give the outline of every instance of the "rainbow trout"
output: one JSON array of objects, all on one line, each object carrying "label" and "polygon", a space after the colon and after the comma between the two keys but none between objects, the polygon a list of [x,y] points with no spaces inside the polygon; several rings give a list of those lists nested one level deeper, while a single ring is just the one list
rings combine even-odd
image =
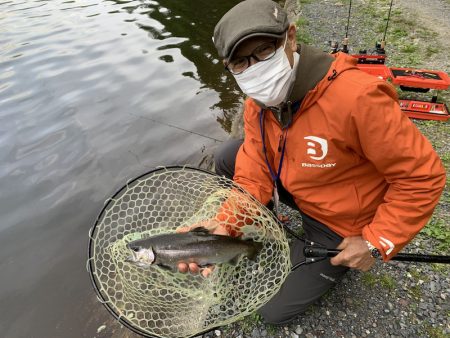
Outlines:
[{"label": "rainbow trout", "polygon": [[207,229],[200,227],[188,232],[157,235],[149,238],[134,241],[127,244],[127,246],[131,251],[131,255],[125,260],[142,268],[147,268],[152,265],[156,265],[173,271],[177,271],[178,262],[195,263],[202,267],[217,264],[225,263],[236,265],[238,261],[241,257],[246,257],[254,261],[262,247],[261,243],[250,240],[242,240],[238,238],[228,236],[211,234]]}]

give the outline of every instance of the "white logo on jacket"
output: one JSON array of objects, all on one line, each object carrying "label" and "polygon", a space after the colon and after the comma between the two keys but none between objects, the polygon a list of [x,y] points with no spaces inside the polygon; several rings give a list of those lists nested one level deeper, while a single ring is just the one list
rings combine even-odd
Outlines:
[{"label": "white logo on jacket", "polygon": [[379,243],[381,244],[385,251],[386,255],[389,255],[393,250],[395,246],[391,241],[385,238],[380,236],[379,239],[380,237]]},{"label": "white logo on jacket", "polygon": [[[314,160],[318,161],[323,160],[327,156],[328,152],[328,140],[315,136],[307,136],[303,138],[307,141],[307,148],[306,152],[309,157]],[[305,168],[334,168],[336,165],[336,163],[306,163],[304,162],[300,165]]]},{"label": "white logo on jacket", "polygon": [[[310,155],[310,158],[316,160],[321,160],[325,158],[328,152],[328,144],[327,140],[314,136],[308,136],[303,138],[310,141],[306,143],[308,147],[307,151],[307,154]],[[322,155],[320,156],[314,156],[312,155],[316,155],[322,153]],[[319,147],[319,152],[317,151],[318,146]]]}]

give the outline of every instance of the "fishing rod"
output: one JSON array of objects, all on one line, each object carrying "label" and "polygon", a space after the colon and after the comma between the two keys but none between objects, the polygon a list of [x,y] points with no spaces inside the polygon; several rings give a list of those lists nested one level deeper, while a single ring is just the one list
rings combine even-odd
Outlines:
[{"label": "fishing rod", "polygon": [[348,34],[350,22],[352,4],[352,0],[350,0],[346,27],[345,30],[345,38],[344,38],[342,43],[343,47],[342,49],[339,49],[339,43],[336,41],[329,41],[330,45],[331,45],[332,49],[330,53],[333,54],[337,53],[341,51],[348,54],[349,53],[348,44],[349,39],[348,38]]},{"label": "fishing rod", "polygon": [[195,135],[212,140],[216,142],[222,143],[225,141],[207,135],[190,130],[183,128],[179,126],[164,122],[147,116],[138,115],[131,113],[129,114],[135,116],[136,116],[153,122],[161,125],[168,126],[166,127],[177,129],[184,132]]},{"label": "fishing rod", "polygon": [[381,47],[384,51],[386,40],[386,36],[390,19],[393,4],[393,0],[391,0],[390,6],[388,14],[388,16],[385,29],[384,32],[383,39],[381,43]]},{"label": "fishing rod", "polygon": [[345,53],[349,53],[348,46],[348,34],[350,22],[351,12],[352,4],[352,0],[350,0],[349,7],[347,22],[345,36],[343,43],[343,46],[342,51]]}]

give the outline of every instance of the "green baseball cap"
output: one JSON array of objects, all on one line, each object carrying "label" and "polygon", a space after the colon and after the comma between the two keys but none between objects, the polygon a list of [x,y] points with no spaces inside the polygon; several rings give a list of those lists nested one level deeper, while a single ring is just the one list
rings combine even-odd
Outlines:
[{"label": "green baseball cap", "polygon": [[289,26],[287,14],[283,8],[276,2],[269,0],[245,0],[232,8],[225,14],[217,24],[214,30],[213,41],[220,57],[227,59],[232,56],[237,46],[246,39],[256,36],[264,36],[278,38],[283,38],[285,32]]}]

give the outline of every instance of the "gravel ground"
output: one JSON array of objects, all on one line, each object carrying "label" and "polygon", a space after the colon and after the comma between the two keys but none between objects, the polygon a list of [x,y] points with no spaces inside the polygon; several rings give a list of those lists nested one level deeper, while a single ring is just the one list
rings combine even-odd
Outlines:
[{"label": "gravel ground", "polygon": [[[205,335],[204,337],[221,337],[243,338],[274,337],[286,338],[309,337],[450,337],[450,269],[448,265],[392,262],[387,263],[378,262],[370,272],[349,271],[342,281],[306,313],[287,326],[279,327],[264,324],[256,315]],[[450,21],[444,19],[450,17],[450,5],[448,1],[442,0],[422,1],[394,1],[394,16],[389,31],[397,32],[401,28],[414,31],[412,37],[418,48],[415,56],[400,53],[402,44],[408,43],[411,35],[396,39],[388,34],[388,55],[396,62],[400,60],[412,61],[412,66],[439,69],[449,72],[450,63],[448,59],[450,50],[447,34],[450,30]],[[302,17],[307,18],[300,27],[313,45],[329,51],[329,40],[341,41],[345,34],[349,1],[301,0],[301,7],[293,10]],[[389,5],[388,0],[354,0],[349,32],[351,50],[371,49],[381,37]],[[450,174],[450,154],[448,142],[449,123],[422,121],[415,121],[420,130],[428,137],[445,163],[448,178]],[[449,254],[450,248],[421,232],[402,252]],[[433,219],[442,219],[447,225],[450,214],[448,183]],[[300,215],[285,206],[284,213],[290,217],[290,225],[301,226]],[[242,132],[240,126],[242,122],[239,118],[233,127],[235,137]],[[417,24],[408,20],[412,17],[417,18]],[[381,5],[376,8],[371,7],[374,3]],[[437,52],[429,47],[439,47]],[[442,96],[448,99],[448,91]],[[444,225],[444,231],[448,231],[448,226]]]},{"label": "gravel ground", "polygon": [[[433,27],[433,30],[437,32],[439,41],[447,51],[450,49],[450,39],[448,39],[448,34],[450,31],[450,1],[446,0],[427,0],[425,7],[423,0],[395,0],[396,5],[412,14],[420,23],[426,26]],[[447,53],[444,57],[448,57]],[[449,66],[449,62],[445,63]]]}]

